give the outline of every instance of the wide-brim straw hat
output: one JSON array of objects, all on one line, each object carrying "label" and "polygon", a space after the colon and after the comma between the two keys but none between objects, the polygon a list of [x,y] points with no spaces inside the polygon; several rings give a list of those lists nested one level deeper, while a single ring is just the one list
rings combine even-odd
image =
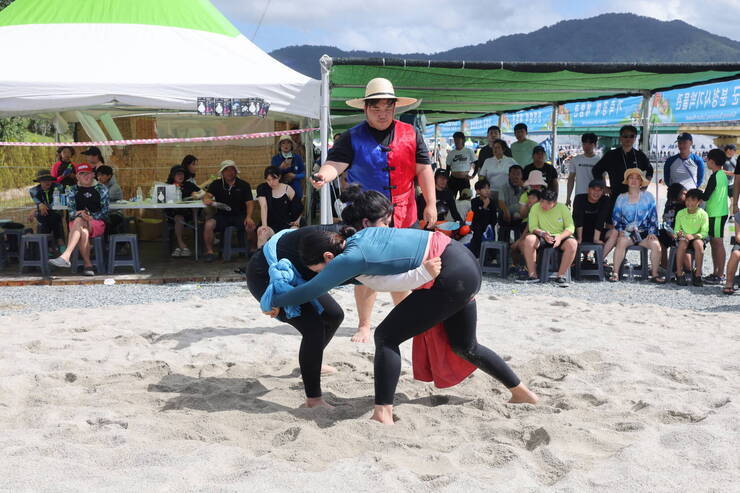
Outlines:
[{"label": "wide-brim straw hat", "polygon": [[239,171],[238,168],[233,160],[225,160],[220,163],[220,167],[218,173],[221,176],[223,172],[226,168],[230,167],[234,167],[238,175]]},{"label": "wide-brim straw hat", "polygon": [[393,85],[388,79],[382,78],[374,78],[367,83],[364,98],[359,98],[347,100],[346,104],[351,107],[359,109],[364,109],[365,105],[365,101],[376,99],[396,99],[396,107],[401,107],[408,106],[418,101],[415,98],[401,97],[396,96]]},{"label": "wide-brim straw hat", "polygon": [[628,177],[632,174],[636,174],[640,176],[642,182],[641,187],[646,187],[650,185],[650,181],[647,179],[644,171],[638,168],[629,168],[625,170],[623,184],[628,186]]},{"label": "wide-brim straw hat", "polygon": [[541,171],[534,170],[529,173],[528,179],[524,182],[524,186],[533,186],[531,185],[547,186],[547,182],[545,181]]}]

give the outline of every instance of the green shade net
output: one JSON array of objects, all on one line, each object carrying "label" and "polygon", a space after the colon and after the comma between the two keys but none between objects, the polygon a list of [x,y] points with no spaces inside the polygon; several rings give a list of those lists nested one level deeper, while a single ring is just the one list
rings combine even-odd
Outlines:
[{"label": "green shade net", "polygon": [[234,37],[241,33],[207,0],[17,0],[0,13],[0,27],[7,26],[45,24],[128,24],[151,25],[199,30]]},{"label": "green shade net", "polygon": [[412,60],[366,60],[338,59],[333,61],[330,73],[331,93],[331,111],[333,115],[349,114],[357,112],[343,102],[348,99],[363,97],[365,84],[374,77],[388,78],[393,84],[397,95],[422,99],[417,109],[424,112],[430,123],[452,120],[474,118],[493,113],[514,111],[551,104],[640,94],[682,86],[734,78],[740,75],[740,64],[569,64],[561,63],[547,64],[495,62],[466,63],[464,68],[462,62],[431,62]]}]

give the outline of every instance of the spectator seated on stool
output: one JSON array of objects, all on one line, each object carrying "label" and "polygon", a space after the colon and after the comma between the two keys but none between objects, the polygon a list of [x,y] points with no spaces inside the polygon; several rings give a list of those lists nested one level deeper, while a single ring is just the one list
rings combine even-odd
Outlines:
[{"label": "spectator seated on stool", "polygon": [[551,190],[546,190],[542,195],[541,201],[531,207],[528,218],[528,227],[530,232],[524,239],[522,243],[522,249],[528,273],[520,275],[520,282],[539,282],[536,270],[536,259],[537,251],[540,247],[560,249],[563,253],[555,282],[558,286],[567,287],[566,273],[575,259],[578,244],[573,234],[575,228],[570,211],[564,204],[557,202],[557,194]]},{"label": "spectator seated on stool", "polygon": [[691,258],[687,252],[692,248],[694,253],[696,269],[693,270],[693,286],[703,286],[702,275],[702,268],[705,244],[709,231],[709,218],[707,212],[699,208],[702,201],[703,192],[699,189],[692,189],[687,192],[685,202],[686,208],[679,211],[676,217],[675,228],[678,245],[676,253],[676,280],[679,285],[684,286],[688,284],[684,271],[692,271]]},{"label": "spectator seated on stool", "polygon": [[[97,181],[108,189],[109,197],[109,202],[115,202],[123,200],[123,194],[121,188],[117,182],[112,167],[105,165],[100,165],[95,170],[95,174]],[[119,212],[110,211],[108,217],[106,231],[106,235],[122,233],[122,225],[125,223],[124,216]]]},{"label": "spectator seated on stool", "polygon": [[59,255],[64,244],[64,237],[63,220],[62,216],[59,212],[52,209],[53,205],[53,197],[55,190],[63,194],[62,186],[56,183],[54,178],[48,170],[38,170],[34,181],[39,183],[30,189],[29,193],[36,207],[29,217],[30,223],[35,219],[38,223],[38,234],[52,234],[55,240],[57,247],[56,255]]},{"label": "spectator seated on stool", "polygon": [[[183,236],[185,224],[187,220],[183,209],[166,209],[165,213],[168,223],[174,223],[175,238],[178,246],[171,253],[171,257],[191,257],[191,252],[185,243]],[[166,183],[173,184],[180,190],[182,199],[185,200],[199,197],[200,188],[192,181],[187,180],[187,171],[182,165],[176,165],[171,168]]]},{"label": "spectator seated on stool", "polygon": [[491,196],[491,188],[489,182],[484,178],[478,180],[475,185],[475,189],[478,195],[471,200],[471,209],[473,213],[473,218],[471,228],[473,235],[470,246],[471,251],[477,258],[480,252],[482,239],[485,232],[489,225],[495,232],[495,228],[497,221],[497,206]]},{"label": "spectator seated on stool", "polygon": [[[59,267],[71,267],[71,257],[78,247],[83,261],[83,276],[95,276],[91,259],[91,239],[104,234],[105,230],[105,220],[107,219],[109,206],[108,189],[100,183],[95,183],[93,166],[87,163],[81,163],[76,168],[77,185],[70,187],[66,194],[69,213],[69,235],[65,252],[58,257],[50,260],[50,264]],[[97,256],[103,255],[103,252],[96,252]]]},{"label": "spectator seated on stool", "polygon": [[216,231],[223,232],[227,227],[232,226],[245,231],[249,243],[256,243],[256,226],[252,216],[254,205],[252,192],[250,184],[237,177],[238,170],[233,160],[226,160],[221,163],[219,171],[220,178],[210,183],[206,189],[207,193],[203,199],[204,205],[211,206],[216,202],[227,205],[231,210],[218,209],[215,217],[206,220],[204,228],[204,240],[206,249],[205,262],[212,262],[216,257],[214,250],[214,239]]},{"label": "spectator seated on stool", "polygon": [[[656,202],[654,196],[649,192],[640,190],[644,187],[647,187],[650,183],[646,177],[645,172],[637,168],[628,168],[624,173],[624,180],[622,184],[627,186],[628,191],[619,195],[616,199],[612,214],[612,222],[619,235],[615,249],[614,258],[614,269],[609,279],[610,283],[619,281],[619,272],[628,248],[637,245],[650,250],[652,277],[652,283],[665,284],[665,278],[658,275],[662,249],[657,236],[658,231]],[[612,181],[612,190],[616,185]]]},{"label": "spectator seated on stool", "polygon": [[604,195],[605,183],[601,180],[591,180],[587,189],[587,193],[576,195],[573,204],[573,217],[576,230],[576,237],[579,244],[586,243],[591,243],[604,246],[604,259],[614,247],[618,237],[616,229],[607,229],[607,224],[610,220],[612,201]]}]

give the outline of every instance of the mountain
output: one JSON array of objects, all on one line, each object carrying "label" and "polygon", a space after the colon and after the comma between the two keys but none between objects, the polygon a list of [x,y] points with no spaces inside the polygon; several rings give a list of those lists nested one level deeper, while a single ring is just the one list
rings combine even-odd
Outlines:
[{"label": "mountain", "polygon": [[335,47],[306,45],[290,46],[272,51],[270,55],[292,68],[313,78],[320,78],[319,57],[325,53],[333,57],[376,57],[442,60],[493,61],[557,61],[580,62],[713,62],[740,61],[740,42],[710,33],[679,20],[661,21],[647,17],[623,13],[611,13],[585,19],[568,20],[525,34],[508,35],[480,44],[461,47],[433,54],[414,53],[408,54],[395,54],[383,52],[345,51]]}]

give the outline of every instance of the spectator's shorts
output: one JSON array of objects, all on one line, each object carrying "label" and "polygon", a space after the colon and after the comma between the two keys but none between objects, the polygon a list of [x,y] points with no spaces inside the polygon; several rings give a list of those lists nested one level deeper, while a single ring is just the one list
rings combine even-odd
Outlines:
[{"label": "spectator's shorts", "polygon": [[[105,232],[105,221],[96,219],[91,219],[89,222],[90,237],[94,238],[95,237],[102,236]],[[69,222],[68,227],[71,229],[73,222]]]},{"label": "spectator's shorts", "polygon": [[239,230],[243,230],[244,226],[245,216],[237,215],[233,215],[217,214],[214,218],[216,222],[216,231],[222,232],[228,227],[232,226]]},{"label": "spectator's shorts", "polygon": [[725,226],[728,216],[727,215],[719,217],[709,217],[709,237],[723,239]]}]

